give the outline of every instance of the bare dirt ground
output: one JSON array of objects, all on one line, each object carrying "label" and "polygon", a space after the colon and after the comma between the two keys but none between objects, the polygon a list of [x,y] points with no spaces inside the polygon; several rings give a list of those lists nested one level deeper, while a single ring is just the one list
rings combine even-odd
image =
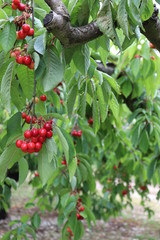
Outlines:
[{"label": "bare dirt ground", "polygon": [[[92,229],[88,229],[86,223],[86,230],[84,235],[83,240],[90,240],[88,239],[97,240],[160,240],[160,207],[159,203],[156,199],[156,195],[157,189],[150,188],[150,193],[149,197],[152,201],[147,204],[155,211],[155,215],[150,219],[147,218],[147,215],[139,204],[140,200],[139,196],[135,193],[133,196],[133,200],[134,210],[127,209],[122,212],[122,215],[116,218],[112,218],[107,222],[97,221],[96,226],[93,226]],[[26,211],[23,207],[27,200],[32,194],[32,190],[24,185],[15,192],[13,190],[12,201],[12,205],[7,219],[3,221],[0,221],[0,238],[9,229],[8,225],[10,220],[20,218],[20,216],[26,213],[33,213],[31,209]],[[60,237],[60,230],[57,226],[57,217],[55,212],[50,214],[46,213],[46,215],[42,217],[42,220],[40,228],[37,234],[37,240],[58,240]]]}]

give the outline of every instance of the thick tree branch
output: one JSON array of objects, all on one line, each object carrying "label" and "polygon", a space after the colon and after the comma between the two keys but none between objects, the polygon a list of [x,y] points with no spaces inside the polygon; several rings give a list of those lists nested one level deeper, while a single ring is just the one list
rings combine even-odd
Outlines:
[{"label": "thick tree branch", "polygon": [[61,0],[45,0],[46,3],[51,7],[52,11],[48,14],[46,16],[44,20],[44,26],[46,27],[48,31],[52,32],[60,41],[64,47],[71,47],[88,42],[102,35],[102,33],[99,29],[96,22],[92,22],[89,24],[85,26],[79,27],[73,27],[71,26],[70,17],[67,10],[65,6]]},{"label": "thick tree branch", "polygon": [[[102,33],[99,29],[97,25],[96,21],[92,22],[89,24],[85,26],[79,27],[75,27],[71,26],[70,17],[67,9],[63,3],[62,0],[45,0],[45,1],[50,7],[52,11],[48,14],[46,16],[44,20],[44,26],[58,38],[64,47],[72,47],[77,45],[86,43],[92,40],[97,38],[102,35]],[[154,4],[154,12],[151,18],[143,23],[143,26],[145,30],[146,31],[142,30],[140,31],[147,37],[149,41],[153,43],[158,50],[160,51],[160,21],[158,18],[158,10]]]},{"label": "thick tree branch", "polygon": [[154,11],[152,17],[148,20],[143,23],[143,28],[144,26],[145,31],[141,30],[141,31],[151,43],[153,43],[156,49],[160,51],[160,21],[158,17],[159,12],[158,9],[157,10],[155,3],[154,5]]}]

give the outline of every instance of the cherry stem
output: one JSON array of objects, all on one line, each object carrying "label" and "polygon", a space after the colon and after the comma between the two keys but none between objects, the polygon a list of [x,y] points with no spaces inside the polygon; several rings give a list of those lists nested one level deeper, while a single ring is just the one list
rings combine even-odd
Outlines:
[{"label": "cherry stem", "polygon": [[[35,115],[35,104],[36,90],[36,78],[35,69],[34,72],[34,83],[33,98],[33,109],[32,116],[31,120],[30,129],[32,129],[33,122],[33,118]],[[34,15],[34,0],[31,0],[32,14],[32,27],[34,30],[34,24],[35,20]],[[34,36],[34,34],[32,37],[33,40]]]}]

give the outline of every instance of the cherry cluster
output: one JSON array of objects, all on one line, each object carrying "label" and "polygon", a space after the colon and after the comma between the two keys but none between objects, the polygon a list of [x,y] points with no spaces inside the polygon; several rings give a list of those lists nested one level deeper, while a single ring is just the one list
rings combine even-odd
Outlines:
[{"label": "cherry cluster", "polygon": [[77,205],[76,204],[77,214],[77,219],[79,220],[83,220],[84,219],[83,216],[80,215],[80,212],[83,212],[85,209],[83,205],[82,204],[82,199],[80,198],[78,198]]},{"label": "cherry cluster", "polygon": [[26,38],[26,36],[33,36],[34,34],[34,29],[29,27],[31,26],[30,25],[25,23],[25,24],[22,25],[22,29],[16,32],[17,36],[17,40],[22,40]]},{"label": "cherry cluster", "polygon": [[21,65],[24,65],[31,69],[34,69],[34,62],[30,56],[28,55],[24,55],[24,56],[20,54],[16,56],[16,62]]},{"label": "cherry cluster", "polygon": [[13,0],[12,4],[12,8],[13,10],[17,10],[18,9],[20,11],[25,11],[26,7],[26,5],[22,3],[20,3],[20,0]]},{"label": "cherry cluster", "polygon": [[[67,168],[67,162],[65,158],[64,158],[61,163],[61,164],[66,166]],[[79,166],[79,159],[77,159],[77,166]]]},{"label": "cherry cluster", "polygon": [[78,131],[74,129],[71,134],[72,136],[81,138],[82,134],[82,130],[78,130]]},{"label": "cherry cluster", "polygon": [[[22,119],[25,119],[25,122],[29,124],[31,123],[31,116],[29,115],[26,114],[28,113],[22,112]],[[35,116],[33,116],[33,118],[32,123],[35,124],[36,120]]]},{"label": "cherry cluster", "polygon": [[26,130],[24,133],[24,140],[20,140],[20,139],[16,141],[16,144],[17,148],[21,148],[21,150],[25,153],[32,153],[41,151],[42,145],[46,140],[46,138],[50,138],[53,136],[52,125],[52,120],[51,120],[47,122],[46,121],[42,128],[34,128],[31,130]]}]

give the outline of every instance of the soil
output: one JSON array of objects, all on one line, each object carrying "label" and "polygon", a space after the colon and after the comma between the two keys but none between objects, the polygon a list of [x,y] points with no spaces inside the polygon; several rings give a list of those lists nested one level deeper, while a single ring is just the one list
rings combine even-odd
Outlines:
[{"label": "soil", "polygon": [[[122,212],[121,216],[114,218],[110,218],[109,222],[99,221],[96,222],[96,226],[92,226],[92,229],[88,229],[86,224],[84,221],[85,227],[85,234],[82,240],[90,240],[88,239],[97,240],[156,240],[160,240],[160,210],[159,203],[156,199],[156,193],[158,189],[151,187],[149,196],[150,200],[147,204],[155,211],[155,215],[149,220],[144,210],[140,204],[140,199],[138,194],[134,193],[132,197],[133,201],[134,209],[132,210],[128,208]],[[9,228],[9,221],[19,218],[24,214],[32,214],[34,209],[23,209],[24,204],[29,198],[32,194],[32,189],[27,186],[22,185],[17,192],[13,191],[12,198],[12,205],[7,218],[8,219],[0,221],[0,238]],[[41,225],[39,231],[38,229],[36,240],[56,240],[60,239],[60,230],[57,226],[57,215],[54,211],[53,213],[46,213],[41,219]]]}]

